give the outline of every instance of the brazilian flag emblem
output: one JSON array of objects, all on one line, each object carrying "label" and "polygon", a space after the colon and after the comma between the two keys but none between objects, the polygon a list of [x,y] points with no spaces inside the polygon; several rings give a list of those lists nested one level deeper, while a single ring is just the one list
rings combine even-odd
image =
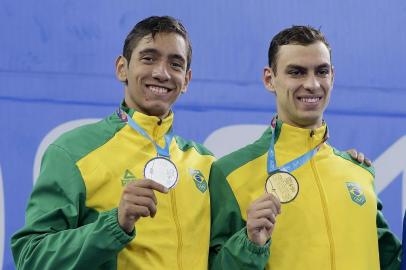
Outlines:
[{"label": "brazilian flag emblem", "polygon": [[365,196],[361,187],[358,183],[352,182],[346,182],[347,188],[351,197],[352,201],[353,201],[359,205],[362,206],[366,201],[366,200]]},{"label": "brazilian flag emblem", "polygon": [[207,190],[207,182],[204,176],[199,170],[189,169],[189,173],[191,174],[192,178],[194,181],[197,188],[203,193]]}]

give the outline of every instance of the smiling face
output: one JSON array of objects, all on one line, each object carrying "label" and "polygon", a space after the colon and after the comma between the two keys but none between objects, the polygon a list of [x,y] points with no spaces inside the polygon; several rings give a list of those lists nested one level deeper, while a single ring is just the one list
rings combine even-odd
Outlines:
[{"label": "smiling face", "polygon": [[269,67],[265,67],[263,80],[266,88],[276,94],[277,110],[279,119],[291,125],[304,128],[316,128],[322,126],[323,113],[328,104],[333,83],[333,70],[330,59],[330,52],[324,43],[318,41],[307,46],[291,44],[280,46],[277,54],[276,73]]},{"label": "smiling face", "polygon": [[161,118],[166,117],[170,110],[172,105],[177,99],[182,92],[186,92],[187,87],[191,77],[191,69],[187,70],[187,45],[185,40],[181,35],[174,33],[158,33],[152,39],[152,35],[148,35],[142,38],[132,52],[130,63],[121,55],[116,62],[116,76],[121,81],[126,82],[125,91],[125,102],[128,107],[148,115],[157,116]]}]

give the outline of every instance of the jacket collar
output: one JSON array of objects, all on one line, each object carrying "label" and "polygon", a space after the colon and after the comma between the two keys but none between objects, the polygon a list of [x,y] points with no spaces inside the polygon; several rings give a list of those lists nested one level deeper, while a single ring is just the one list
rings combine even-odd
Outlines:
[{"label": "jacket collar", "polygon": [[174,115],[172,111],[170,112],[168,116],[162,119],[156,116],[152,116],[144,114],[133,109],[127,107],[124,102],[121,105],[121,109],[127,113],[149,136],[155,140],[160,140],[172,127],[174,119]]},{"label": "jacket collar", "polygon": [[275,135],[277,140],[276,143],[279,144],[284,143],[282,144],[287,145],[288,148],[296,151],[303,152],[318,145],[324,138],[328,129],[326,124],[324,121],[321,127],[314,129],[308,129],[296,127],[285,123],[280,120],[277,120],[275,131]]}]

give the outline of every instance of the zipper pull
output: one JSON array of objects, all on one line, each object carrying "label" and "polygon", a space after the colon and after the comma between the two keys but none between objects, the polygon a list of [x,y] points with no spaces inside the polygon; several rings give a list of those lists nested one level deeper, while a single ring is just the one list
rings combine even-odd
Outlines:
[{"label": "zipper pull", "polygon": [[313,137],[315,133],[313,129],[310,131],[310,137]]}]

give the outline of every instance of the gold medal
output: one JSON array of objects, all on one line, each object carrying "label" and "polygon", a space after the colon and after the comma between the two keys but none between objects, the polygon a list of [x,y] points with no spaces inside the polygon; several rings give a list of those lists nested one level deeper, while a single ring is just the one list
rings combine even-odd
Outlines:
[{"label": "gold medal", "polygon": [[270,174],[267,178],[265,188],[267,193],[271,193],[279,199],[281,203],[287,203],[293,201],[296,197],[299,191],[299,185],[295,177],[291,174],[287,172],[279,171],[275,171]]}]

